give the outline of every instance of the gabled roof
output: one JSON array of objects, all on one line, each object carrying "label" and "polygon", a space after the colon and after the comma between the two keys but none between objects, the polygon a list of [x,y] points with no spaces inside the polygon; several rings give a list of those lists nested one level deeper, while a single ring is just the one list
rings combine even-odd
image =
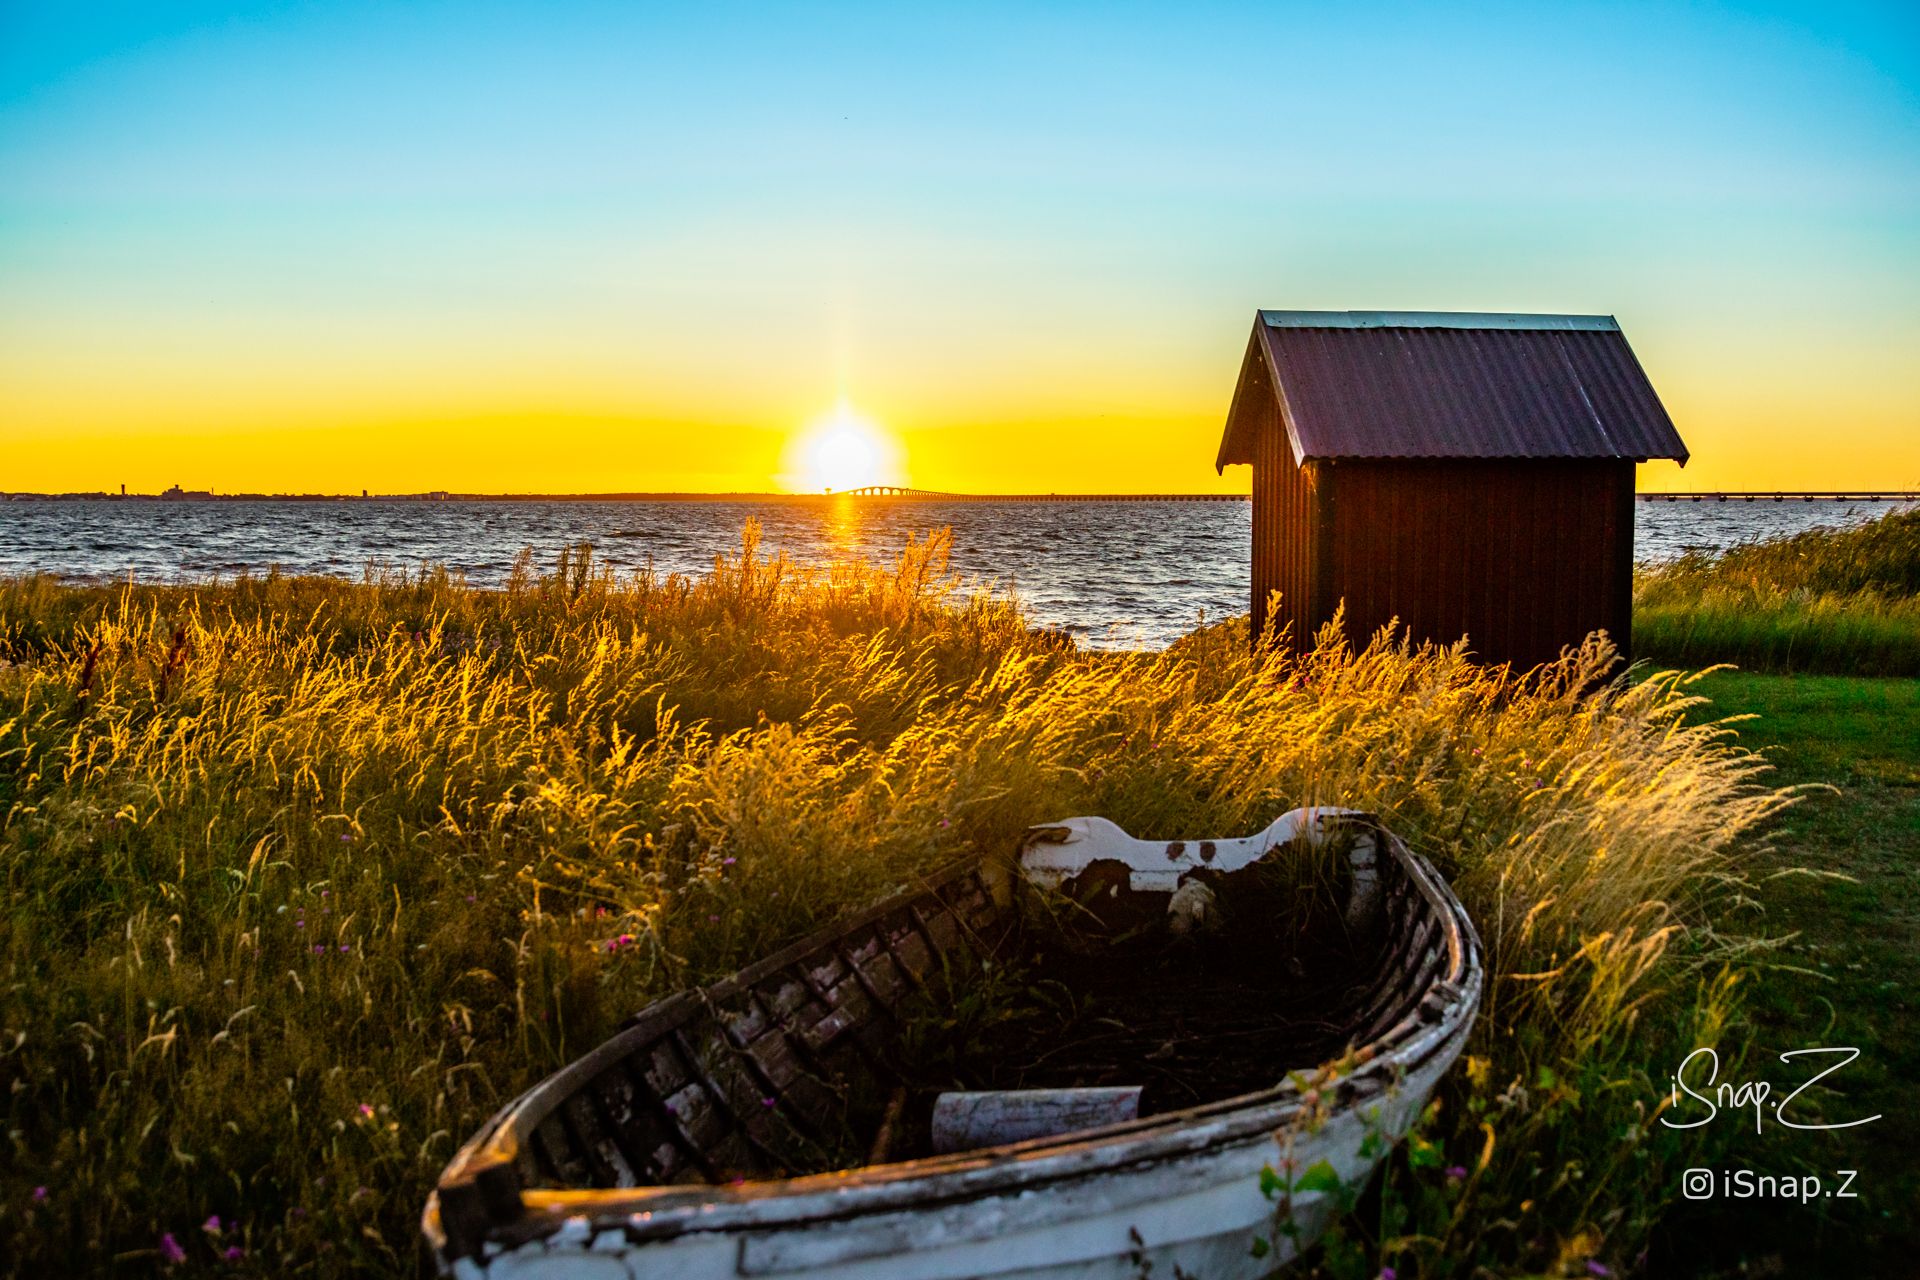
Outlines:
[{"label": "gabled roof", "polygon": [[1613,317],[1463,313],[1260,311],[1217,457],[1217,468],[1252,461],[1260,397],[1275,396],[1296,463],[1317,459],[1687,459],[1686,448]]}]

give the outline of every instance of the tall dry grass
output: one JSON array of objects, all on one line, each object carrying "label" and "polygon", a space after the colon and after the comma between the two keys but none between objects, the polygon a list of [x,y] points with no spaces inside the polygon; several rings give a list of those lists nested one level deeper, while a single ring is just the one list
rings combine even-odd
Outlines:
[{"label": "tall dry grass", "polygon": [[1920,676],[1920,508],[1906,508],[1854,527],[1816,529],[1793,535],[1747,543],[1720,554],[1692,553],[1665,564],[1640,567],[1635,583],[1634,628],[1636,651],[1657,661],[1700,666],[1725,661],[1758,671]]},{"label": "tall dry grass", "polygon": [[1686,683],[1675,675],[1588,691],[1611,657],[1598,643],[1530,676],[1483,670],[1455,650],[1411,649],[1384,636],[1353,653],[1330,632],[1304,660],[1249,646],[1243,621],[1200,630],[1162,654],[1091,654],[1027,625],[1008,601],[959,593],[945,570],[945,538],[910,545],[894,566],[805,571],[758,555],[751,525],[742,551],[700,579],[612,578],[581,553],[490,594],[434,573],[361,582],[268,578],[200,588],[80,588],[33,578],[0,583],[1,1066],[10,1150],[0,1174],[0,1254],[17,1273],[186,1266],[278,1275],[412,1272],[417,1212],[442,1162],[494,1108],[667,990],[715,976],[967,849],[1005,849],[1030,822],[1102,812],[1144,837],[1249,832],[1299,803],[1374,808],[1453,876],[1487,939],[1496,976],[1470,1062],[1447,1081],[1440,1111],[1323,1260],[1335,1272],[1389,1262],[1408,1277],[1451,1257],[1502,1271],[1631,1259],[1671,1188],[1688,1139],[1651,1123],[1670,1067],[1729,1016],[1740,844],[1782,803],[1723,727],[1689,725]]}]

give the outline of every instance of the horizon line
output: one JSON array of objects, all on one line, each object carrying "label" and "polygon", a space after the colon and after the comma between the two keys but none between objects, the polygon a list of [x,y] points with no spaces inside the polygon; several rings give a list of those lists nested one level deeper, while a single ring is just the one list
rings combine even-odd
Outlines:
[{"label": "horizon line", "polygon": [[[177,488],[157,493],[117,493],[109,491],[0,491],[0,501],[271,502],[684,501],[818,501],[854,499],[879,502],[948,501],[1251,501],[1252,494],[1184,491],[984,492],[913,490],[885,493],[851,491],[707,490],[574,492],[462,492],[435,490],[401,493],[326,493],[181,491]],[[1920,501],[1920,490],[1865,485],[1802,490],[1712,490],[1704,491],[1635,489],[1635,499],[1682,500],[1738,499]]]}]

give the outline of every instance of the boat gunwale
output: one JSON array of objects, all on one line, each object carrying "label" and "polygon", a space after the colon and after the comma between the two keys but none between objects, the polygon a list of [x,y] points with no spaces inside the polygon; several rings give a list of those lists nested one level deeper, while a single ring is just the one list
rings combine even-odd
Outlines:
[{"label": "boat gunwale", "polygon": [[[1349,1052],[1358,1063],[1347,1073],[1328,1077],[1328,1063],[1290,1071],[1272,1086],[1207,1103],[1092,1129],[921,1159],[727,1185],[679,1184],[580,1189],[520,1187],[515,1164],[529,1134],[589,1080],[697,1013],[930,894],[936,895],[972,874],[986,887],[989,854],[959,859],[845,921],[835,922],[709,986],[678,992],[644,1008],[603,1044],[528,1089],[502,1109],[448,1163],[426,1205],[422,1227],[434,1250],[451,1259],[549,1236],[570,1219],[588,1218],[599,1228],[622,1227],[634,1241],[702,1232],[773,1228],[925,1207],[1185,1158],[1283,1130],[1311,1107],[1305,1089],[1331,1084],[1335,1112],[1351,1110],[1384,1093],[1470,1031],[1485,981],[1483,946],[1464,907],[1437,870],[1370,814],[1319,810],[1375,831],[1440,924],[1446,962],[1421,991],[1408,993],[1403,1016]],[[485,1214],[476,1239],[456,1239],[442,1218],[448,1191],[464,1197],[463,1217]]]}]

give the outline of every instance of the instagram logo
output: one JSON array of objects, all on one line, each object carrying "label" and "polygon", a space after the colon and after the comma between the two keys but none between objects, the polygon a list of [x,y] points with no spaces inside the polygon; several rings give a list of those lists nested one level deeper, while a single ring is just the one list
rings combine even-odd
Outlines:
[{"label": "instagram logo", "polygon": [[1682,1190],[1685,1198],[1695,1200],[1711,1199],[1714,1192],[1714,1179],[1712,1170],[1698,1168],[1685,1170],[1682,1179]]}]

